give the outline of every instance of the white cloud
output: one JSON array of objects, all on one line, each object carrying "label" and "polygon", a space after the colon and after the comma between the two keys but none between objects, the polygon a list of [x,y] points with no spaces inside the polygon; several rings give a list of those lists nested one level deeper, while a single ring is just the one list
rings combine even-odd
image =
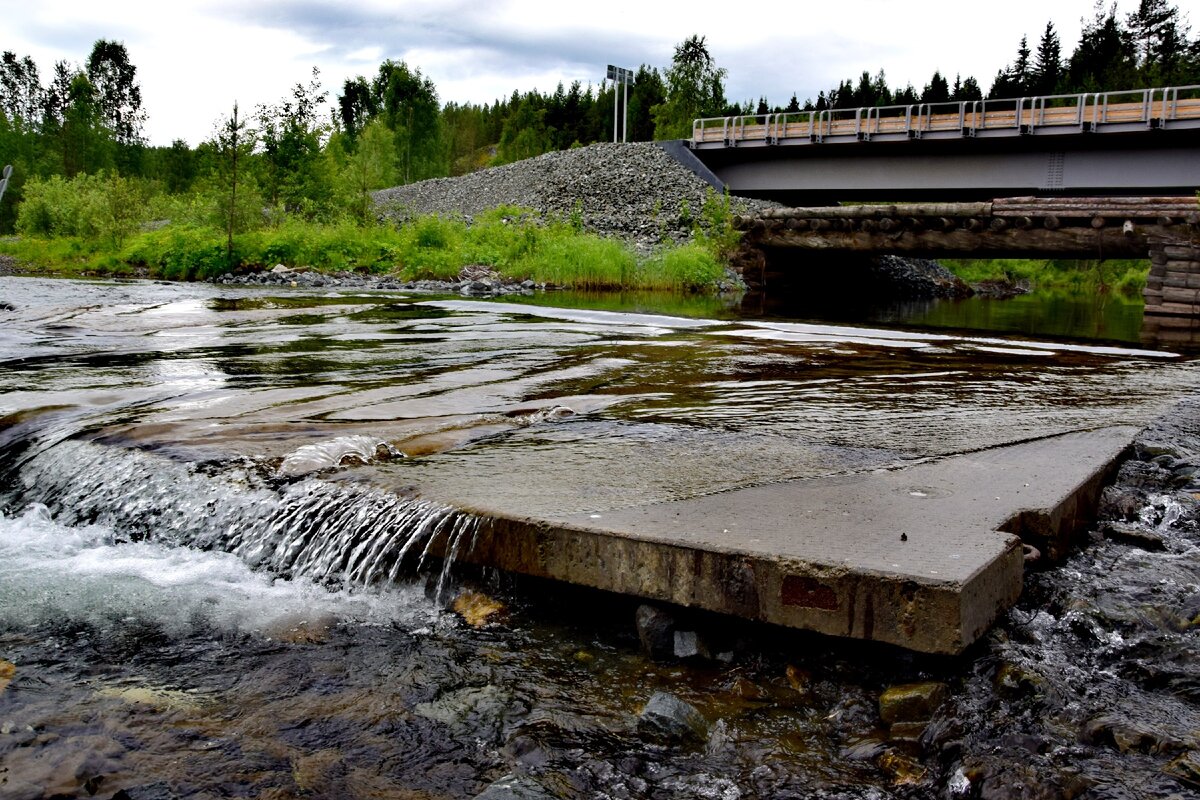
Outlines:
[{"label": "white cloud", "polygon": [[145,132],[154,145],[182,137],[195,146],[238,101],[243,110],[278,101],[317,65],[332,99],[346,78],[371,74],[383,58],[404,59],[433,80],[443,101],[490,102],[518,90],[552,90],[558,82],[600,83],[606,64],[667,66],[676,43],[693,34],[703,35],[719,65],[728,69],[727,94],[737,101],[765,96],[773,103],[785,104],[794,91],[802,101],[864,71],[886,70],[890,86],[923,85],[935,70],[975,76],[986,89],[997,70],[1012,60],[1022,33],[1034,47],[1047,21],[1054,21],[1067,54],[1078,40],[1081,17],[1092,15],[1092,0],[1011,0],[983,17],[978,7],[956,0],[928,0],[917,5],[878,0],[814,3],[776,2],[683,5],[655,0],[611,5],[515,0],[488,3],[363,0],[350,5],[332,0],[175,0],[171,2],[41,0],[5,17],[5,48],[33,56],[46,76],[59,58],[82,63],[96,38],[123,40],[137,69],[149,118]]}]

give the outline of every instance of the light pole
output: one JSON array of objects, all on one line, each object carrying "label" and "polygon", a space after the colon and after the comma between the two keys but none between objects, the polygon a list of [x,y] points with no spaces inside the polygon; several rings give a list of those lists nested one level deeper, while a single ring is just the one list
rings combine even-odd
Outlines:
[{"label": "light pole", "polygon": [[614,143],[618,142],[618,110],[622,103],[617,91],[618,82],[624,86],[624,113],[621,128],[620,141],[627,141],[628,88],[634,81],[634,73],[628,69],[614,66],[610,64],[607,68],[607,79],[613,82],[614,90]]}]

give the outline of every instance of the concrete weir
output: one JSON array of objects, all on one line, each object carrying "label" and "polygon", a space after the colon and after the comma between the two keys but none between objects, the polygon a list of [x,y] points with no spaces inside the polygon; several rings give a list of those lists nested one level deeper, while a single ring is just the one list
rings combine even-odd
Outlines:
[{"label": "concrete weir", "polygon": [[1120,426],[1071,433],[927,461],[898,469],[779,482],[693,498],[587,514],[534,518],[483,499],[439,498],[488,517],[471,548],[456,557],[508,570],[832,635],[885,642],[925,653],[958,654],[979,638],[1021,594],[1025,544],[1051,556],[1062,552],[1071,534],[1087,522],[1100,491],[1137,428]]}]

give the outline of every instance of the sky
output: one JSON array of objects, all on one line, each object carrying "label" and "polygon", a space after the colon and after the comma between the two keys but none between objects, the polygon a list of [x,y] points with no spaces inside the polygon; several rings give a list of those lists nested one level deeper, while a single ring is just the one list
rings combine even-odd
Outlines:
[{"label": "sky", "polygon": [[[1013,61],[1022,34],[1034,49],[1048,21],[1053,22],[1068,55],[1078,41],[1082,19],[1094,16],[1093,0],[1008,0],[998,5],[958,0],[846,0],[738,3],[716,1],[579,3],[568,0],[512,0],[420,2],[413,0],[115,0],[38,0],[13,4],[0,23],[0,49],[32,57],[46,82],[57,60],[83,64],[97,39],[121,40],[135,66],[148,118],[143,133],[151,145],[167,145],[179,138],[194,146],[208,137],[236,100],[243,112],[282,100],[296,83],[307,83],[315,66],[332,103],[347,78],[373,75],[383,59],[403,60],[434,81],[441,102],[488,103],[517,91],[553,91],[559,82],[601,83],[608,63],[635,69],[641,64],[669,67],[674,47],[691,35],[702,35],[718,66],[727,69],[726,95],[741,102],[765,95],[771,105],[785,105],[794,92],[801,102],[867,70],[873,74],[883,69],[892,88],[912,83],[919,91],[935,71],[975,76],[986,92],[998,70]],[[1135,7],[1135,0],[1119,0],[1121,15]]]}]

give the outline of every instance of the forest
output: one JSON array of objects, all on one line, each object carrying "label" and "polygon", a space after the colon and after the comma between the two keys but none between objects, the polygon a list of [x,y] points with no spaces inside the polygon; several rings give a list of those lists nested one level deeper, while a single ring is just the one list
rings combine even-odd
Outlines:
[{"label": "forest", "polygon": [[[315,225],[375,225],[370,191],[438,176],[451,176],[611,138],[615,86],[558,85],[552,93],[528,89],[483,105],[442,101],[432,80],[418,66],[386,59],[373,75],[346,78],[331,99],[316,68],[276,103],[241,110],[234,104],[204,142],[148,146],[142,132],[146,119],[136,70],[123,43],[100,39],[81,65],[59,60],[45,79],[32,59],[6,50],[0,63],[0,161],[14,165],[14,175],[0,209],[0,233],[74,240],[76,249],[119,251],[149,220],[166,220],[225,235],[230,259],[235,235],[296,220]],[[924,86],[889,87],[884,70],[865,71],[802,102],[794,95],[781,105],[763,97],[733,101],[725,95],[727,72],[717,64],[704,37],[693,36],[676,46],[669,65],[640,65],[628,94],[629,138],[636,141],[687,137],[694,117],[950,101],[1200,83],[1200,36],[1193,37],[1185,15],[1167,0],[1140,0],[1137,10],[1124,16],[1098,2],[1069,53],[1052,23],[1017,43],[1012,61],[986,80],[936,70]]]}]

